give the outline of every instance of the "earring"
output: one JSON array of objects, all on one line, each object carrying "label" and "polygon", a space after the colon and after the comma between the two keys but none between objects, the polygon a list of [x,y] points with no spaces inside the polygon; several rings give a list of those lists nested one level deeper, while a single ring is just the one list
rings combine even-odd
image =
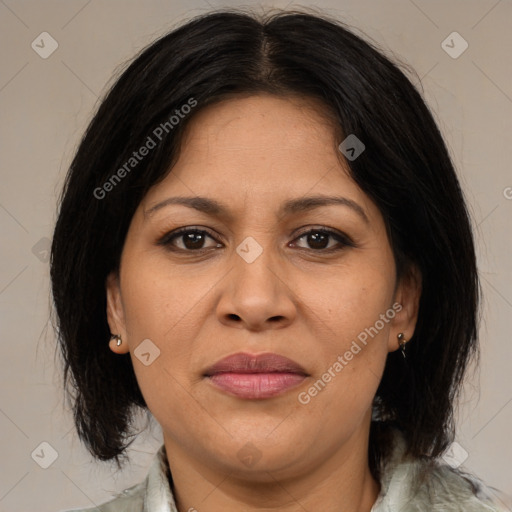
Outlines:
[{"label": "earring", "polygon": [[111,334],[111,339],[115,339],[117,340],[116,345],[119,347],[122,343],[122,339],[120,335]]},{"label": "earring", "polygon": [[400,349],[401,349],[404,359],[406,358],[405,347],[405,346],[407,342],[403,333],[399,333],[397,336]]}]

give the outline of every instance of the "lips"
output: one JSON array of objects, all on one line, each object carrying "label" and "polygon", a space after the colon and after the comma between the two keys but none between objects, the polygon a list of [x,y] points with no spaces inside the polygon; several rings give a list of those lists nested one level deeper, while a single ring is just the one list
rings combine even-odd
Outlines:
[{"label": "lips", "polygon": [[239,353],[227,357],[219,361],[205,371],[203,375],[216,388],[231,395],[246,399],[261,399],[273,397],[281,394],[303,382],[308,375],[304,368],[297,363],[286,357],[271,353],[255,355]]},{"label": "lips", "polygon": [[299,365],[286,357],[271,353],[267,353],[258,355],[254,355],[243,353],[239,353],[227,357],[219,361],[205,371],[205,375],[210,376],[221,373],[244,373],[248,374],[263,373],[291,373],[307,375],[306,371]]}]

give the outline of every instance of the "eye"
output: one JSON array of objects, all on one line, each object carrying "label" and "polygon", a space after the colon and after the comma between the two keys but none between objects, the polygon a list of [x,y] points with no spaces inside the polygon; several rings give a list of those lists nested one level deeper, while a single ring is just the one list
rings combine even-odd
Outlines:
[{"label": "eye", "polygon": [[[199,229],[184,228],[168,233],[158,241],[158,244],[165,246],[172,250],[176,249],[184,251],[199,251],[212,248],[219,247],[221,246],[209,232]],[[204,247],[205,242],[208,238],[216,242],[208,247]]]},{"label": "eye", "polygon": [[[294,240],[304,240],[311,247],[302,247],[306,249],[312,249],[315,251],[323,251],[327,252],[341,250],[345,247],[354,247],[355,245],[349,237],[341,233],[324,228],[320,229],[316,228],[308,231],[302,234]],[[329,243],[335,240],[337,243],[331,244]]]},{"label": "eye", "polygon": [[[190,252],[200,252],[210,249],[222,247],[222,244],[218,242],[210,232],[203,229],[187,227],[170,232],[164,235],[157,243],[171,250]],[[355,247],[355,245],[349,237],[339,232],[323,228],[315,228],[303,233],[289,244],[292,246],[296,246],[302,249],[308,249],[318,252],[332,252],[341,250],[346,247]],[[301,247],[295,242],[303,240],[310,247]],[[204,245],[209,238],[212,241],[208,247]]]}]

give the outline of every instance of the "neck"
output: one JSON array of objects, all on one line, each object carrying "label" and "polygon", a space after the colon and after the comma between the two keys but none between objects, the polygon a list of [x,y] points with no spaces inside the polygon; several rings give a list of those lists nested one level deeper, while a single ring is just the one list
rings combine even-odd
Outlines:
[{"label": "neck", "polygon": [[378,482],[372,477],[368,464],[368,445],[369,423],[368,428],[360,430],[328,458],[298,474],[290,474],[289,468],[284,472],[271,472],[263,469],[254,474],[254,478],[243,478],[238,471],[224,471],[205,465],[204,460],[196,460],[164,435],[165,446],[173,479],[172,489],[179,512],[238,512],[242,509],[246,512],[276,512],[291,512],[321,510],[325,512],[370,512],[380,490]]}]

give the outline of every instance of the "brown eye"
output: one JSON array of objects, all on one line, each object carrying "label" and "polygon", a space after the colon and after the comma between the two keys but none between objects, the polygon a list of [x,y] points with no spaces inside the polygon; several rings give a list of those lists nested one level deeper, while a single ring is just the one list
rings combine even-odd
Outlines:
[{"label": "brown eye", "polygon": [[[193,229],[182,229],[167,234],[159,241],[159,245],[163,245],[172,249],[187,251],[198,251],[215,247],[219,247],[220,245],[209,233],[203,230]],[[208,239],[212,239],[216,243],[207,247],[203,246]]]},{"label": "brown eye", "polygon": [[[198,252],[221,247],[223,246],[207,231],[200,229],[183,228],[166,234],[158,241],[158,245],[164,246],[170,250],[189,252]],[[304,249],[309,249],[318,252],[328,252],[341,250],[347,246],[354,247],[354,243],[345,235],[331,230],[323,229],[314,229],[304,233],[294,240],[305,240],[307,247],[300,247],[295,241],[292,245]],[[206,246],[208,239],[211,240],[210,245]]]},{"label": "brown eye", "polygon": [[[303,248],[321,251],[340,250],[347,246],[353,247],[354,243],[346,236],[334,231],[323,229],[313,229],[299,236],[296,240],[305,240],[308,246]],[[329,245],[333,239],[336,243]]]}]

